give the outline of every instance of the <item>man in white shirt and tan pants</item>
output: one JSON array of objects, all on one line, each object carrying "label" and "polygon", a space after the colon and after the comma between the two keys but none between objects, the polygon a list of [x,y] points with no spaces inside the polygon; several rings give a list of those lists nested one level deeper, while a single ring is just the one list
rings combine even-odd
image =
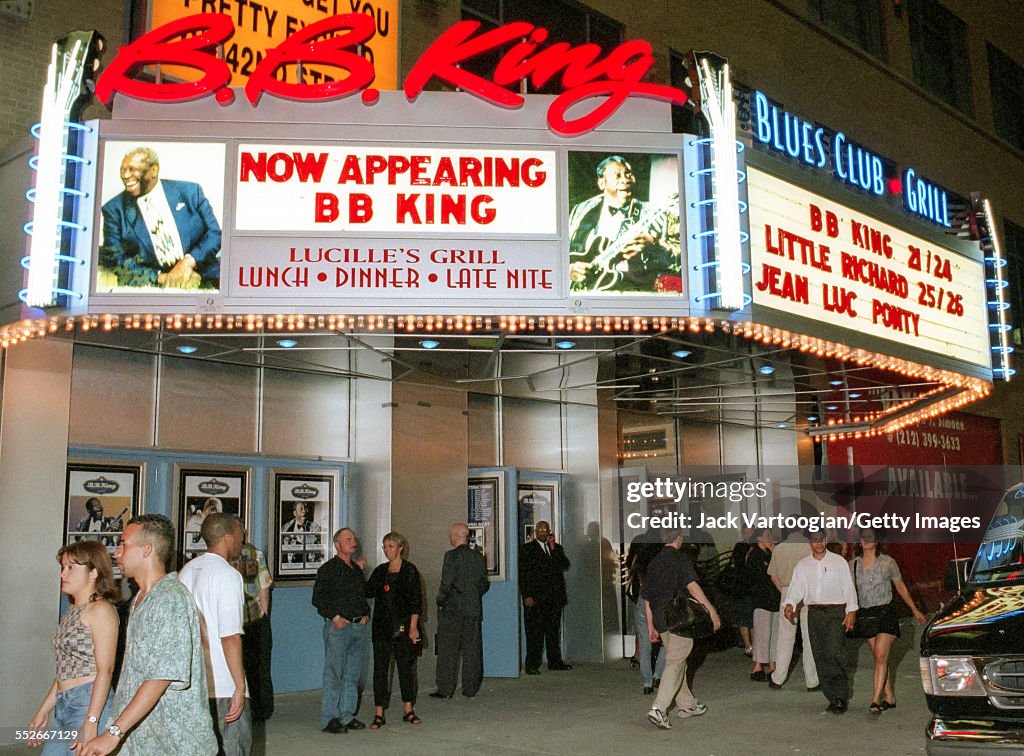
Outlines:
[{"label": "man in white shirt and tan pants", "polygon": [[818,531],[809,534],[811,553],[797,564],[784,603],[783,614],[788,621],[795,624],[798,608],[802,602],[807,605],[810,644],[822,692],[829,701],[827,712],[835,714],[846,713],[848,697],[848,682],[844,664],[845,631],[852,629],[858,607],[856,593],[847,562],[841,557],[827,550],[825,532]]},{"label": "man in white shirt and tan pants", "polygon": [[[783,541],[774,548],[768,568],[768,574],[783,598],[786,596],[796,565],[812,552],[801,531],[794,531]],[[789,622],[780,614],[777,621],[775,669],[769,676],[769,687],[774,690],[781,689],[788,678],[796,641],[797,625]],[[801,659],[803,668],[805,685],[808,691],[819,690],[818,676],[811,651],[808,628],[807,612],[806,605],[799,613],[799,626],[803,636]]]}]

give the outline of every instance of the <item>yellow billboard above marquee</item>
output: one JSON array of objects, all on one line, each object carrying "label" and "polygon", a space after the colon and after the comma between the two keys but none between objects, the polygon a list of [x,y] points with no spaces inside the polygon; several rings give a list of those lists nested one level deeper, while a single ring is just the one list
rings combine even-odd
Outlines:
[{"label": "yellow billboard above marquee", "polygon": [[[373,63],[377,75],[373,85],[377,90],[394,90],[398,88],[398,41],[400,0],[262,0],[259,4],[243,0],[151,0],[147,31],[177,19],[199,13],[217,13],[229,16],[234,23],[235,33],[224,47],[223,58],[232,71],[231,87],[242,87],[268,49],[274,48],[296,31],[333,15],[362,12],[375,20],[375,35],[362,49],[362,54]],[[317,83],[336,78],[336,72],[314,65],[303,65],[303,81]],[[195,72],[186,68],[164,66],[161,74],[188,80],[195,78]]]}]

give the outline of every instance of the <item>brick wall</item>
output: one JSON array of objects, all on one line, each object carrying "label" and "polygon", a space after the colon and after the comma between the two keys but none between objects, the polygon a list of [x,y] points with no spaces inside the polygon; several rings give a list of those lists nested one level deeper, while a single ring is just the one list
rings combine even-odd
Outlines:
[{"label": "brick wall", "polygon": [[[107,40],[107,56],[112,55],[122,41],[126,0],[34,0],[30,18],[26,20],[0,14],[0,146],[25,137],[30,126],[38,120],[52,42],[74,30],[98,29]],[[88,118],[101,117],[105,111],[97,106],[92,106],[85,111]]]}]

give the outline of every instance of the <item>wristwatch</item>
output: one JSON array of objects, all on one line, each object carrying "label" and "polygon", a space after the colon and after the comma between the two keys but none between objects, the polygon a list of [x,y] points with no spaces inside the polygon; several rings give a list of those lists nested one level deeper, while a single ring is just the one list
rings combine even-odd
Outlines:
[{"label": "wristwatch", "polygon": [[97,724],[99,720],[97,716],[89,715],[87,718],[88,723],[93,724]]},{"label": "wristwatch", "polygon": [[107,732],[114,737],[120,739],[123,735],[121,728],[115,724],[111,724],[108,728]]}]

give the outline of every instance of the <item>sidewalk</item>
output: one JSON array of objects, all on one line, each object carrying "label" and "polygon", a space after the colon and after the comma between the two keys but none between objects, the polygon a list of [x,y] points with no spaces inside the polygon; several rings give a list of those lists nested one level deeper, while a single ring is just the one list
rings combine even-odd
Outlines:
[{"label": "sidewalk", "polygon": [[[548,672],[515,680],[486,679],[478,697],[438,701],[421,689],[417,712],[425,721],[420,727],[401,722],[401,704],[393,701],[385,728],[331,736],[318,731],[319,691],[278,696],[275,715],[257,735],[255,754],[276,756],[353,751],[370,754],[445,754],[455,752],[496,756],[503,754],[645,754],[684,750],[688,754],[726,755],[816,753],[923,754],[928,715],[919,679],[916,628],[903,623],[904,638],[898,640],[892,656],[898,708],[875,718],[866,711],[871,699],[871,660],[865,643],[860,642],[849,712],[841,717],[822,713],[827,703],[822,694],[806,692],[799,664],[781,692],[749,680],[750,661],[737,649],[712,654],[697,674],[694,687],[697,697],[710,706],[707,715],[682,721],[672,715],[673,730],[657,730],[645,718],[654,697],[640,695],[639,673],[624,660],[602,665],[578,665],[570,672]],[[358,718],[368,724],[373,717],[372,694],[366,691]],[[39,753],[28,748],[0,748],[0,755]]]}]

